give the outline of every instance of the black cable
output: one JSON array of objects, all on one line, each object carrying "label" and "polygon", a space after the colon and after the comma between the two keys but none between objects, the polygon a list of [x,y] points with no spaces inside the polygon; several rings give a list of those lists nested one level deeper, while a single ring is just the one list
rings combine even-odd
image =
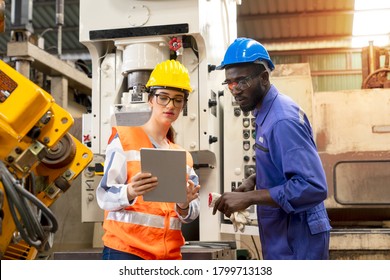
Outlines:
[{"label": "black cable", "polygon": [[[37,237],[32,234],[27,234],[26,232],[32,232],[32,226],[28,218],[27,210],[13,185],[11,178],[9,176],[8,171],[5,167],[1,161],[0,166],[1,169],[0,174],[3,174],[0,178],[3,184],[9,206],[10,211],[16,227],[20,233],[23,239],[30,245],[38,248],[42,243],[35,238]],[[24,226],[20,223],[15,208],[17,209],[22,221],[25,221]]]},{"label": "black cable", "polygon": [[255,251],[257,255],[259,261],[260,259],[261,261],[259,250],[258,249],[255,241],[253,235],[251,235],[251,238],[253,243],[255,247]]},{"label": "black cable", "polygon": [[[58,224],[55,216],[49,208],[41,201],[35,196],[31,193],[26,190],[19,184],[18,184],[15,179],[16,186],[15,184],[16,189],[20,194],[24,198],[30,200],[27,202],[32,202],[34,205],[38,207],[38,208],[47,219],[50,224],[48,228],[50,232],[56,232],[58,228]],[[35,219],[33,220],[37,221],[37,217],[35,214]],[[34,214],[30,211],[32,215]],[[41,224],[38,221],[39,225]]]},{"label": "black cable", "polygon": [[18,185],[17,189],[21,194],[22,195],[27,198],[34,204],[35,204],[45,217],[48,218],[48,222],[50,222],[50,227],[49,225],[50,232],[56,232],[58,228],[58,225],[57,220],[55,216],[49,208],[41,201],[35,196],[23,188],[22,186]]},{"label": "black cable", "polygon": [[3,205],[4,203],[4,194],[3,190],[0,190],[0,237],[2,234],[2,225],[4,217]]},{"label": "black cable", "polygon": [[[35,196],[25,189],[23,187],[12,175],[6,167],[3,162],[0,162],[0,180],[2,181],[9,206],[10,211],[16,227],[18,230],[22,238],[31,246],[41,249],[46,244],[51,232],[54,233],[58,230],[58,223],[54,215],[46,205]],[[39,220],[37,215],[34,210],[40,214],[43,214],[46,218],[49,226],[43,226]],[[32,204],[38,208],[33,210]],[[20,219],[18,216],[19,213]]]}]

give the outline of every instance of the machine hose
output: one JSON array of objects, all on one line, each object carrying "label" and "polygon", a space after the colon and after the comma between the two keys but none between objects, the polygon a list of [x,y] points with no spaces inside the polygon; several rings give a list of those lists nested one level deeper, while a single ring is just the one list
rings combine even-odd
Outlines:
[{"label": "machine hose", "polygon": [[[0,162],[0,180],[3,184],[9,207],[12,216],[16,227],[22,238],[24,240],[30,245],[40,250],[45,246],[51,233],[55,233],[58,228],[58,223],[56,218],[50,209],[41,201],[35,196],[24,188],[12,175],[3,162]],[[41,214],[46,218],[48,225],[42,225],[41,220]],[[20,218],[17,217],[19,213]]]}]

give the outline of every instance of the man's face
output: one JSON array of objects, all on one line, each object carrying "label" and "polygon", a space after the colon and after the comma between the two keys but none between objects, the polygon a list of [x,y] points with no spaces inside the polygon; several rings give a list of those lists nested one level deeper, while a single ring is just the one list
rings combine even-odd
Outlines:
[{"label": "man's face", "polygon": [[235,65],[228,67],[225,71],[225,83],[229,89],[242,111],[246,112],[254,110],[255,108],[259,108],[268,88],[269,87],[262,86],[262,82],[266,79],[268,80],[268,73],[264,70],[258,65],[252,64],[248,64],[246,65]]}]

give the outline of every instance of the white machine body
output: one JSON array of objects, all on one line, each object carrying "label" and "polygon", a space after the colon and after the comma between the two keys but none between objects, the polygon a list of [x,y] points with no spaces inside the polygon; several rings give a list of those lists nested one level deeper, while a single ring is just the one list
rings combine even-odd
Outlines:
[{"label": "white machine body", "polygon": [[[196,171],[200,177],[202,209],[200,215],[200,240],[219,240],[220,215],[212,215],[206,204],[209,192],[220,192],[222,167],[221,154],[221,105],[219,99],[224,89],[221,84],[224,79],[224,71],[213,71],[215,66],[221,62],[226,49],[236,39],[236,1],[228,0],[211,1],[201,0],[132,1],[128,0],[104,1],[80,0],[80,40],[89,50],[92,61],[92,114],[87,117],[91,122],[90,130],[91,148],[98,159],[105,154],[105,150],[113,125],[140,125],[146,122],[150,115],[144,87],[155,65],[167,59],[175,59],[181,61],[189,71],[193,91],[190,95],[188,103],[181,116],[174,125],[177,134],[176,142],[193,154]],[[96,186],[95,181],[89,173],[83,180],[84,192]],[[82,214],[84,222],[97,222],[100,218],[87,213],[92,207],[82,207],[87,210]],[[82,203],[95,205],[90,195]],[[101,176],[95,172],[98,181]]]}]

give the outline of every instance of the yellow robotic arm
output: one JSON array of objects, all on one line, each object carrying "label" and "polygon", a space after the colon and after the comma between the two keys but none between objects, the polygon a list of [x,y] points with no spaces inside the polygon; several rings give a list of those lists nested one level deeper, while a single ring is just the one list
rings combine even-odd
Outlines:
[{"label": "yellow robotic arm", "polygon": [[71,115],[56,103],[51,95],[2,61],[0,61],[0,258],[5,259],[34,259],[38,251],[45,251],[51,247],[52,237],[57,229],[57,221],[49,207],[57,198],[69,188],[74,180],[92,160],[92,152],[68,132],[74,121]]}]

